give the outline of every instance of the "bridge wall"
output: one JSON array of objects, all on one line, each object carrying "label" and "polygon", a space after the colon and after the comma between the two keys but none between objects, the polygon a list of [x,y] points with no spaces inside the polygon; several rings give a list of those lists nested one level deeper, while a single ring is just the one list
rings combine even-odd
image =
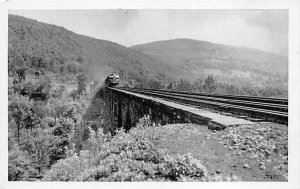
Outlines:
[{"label": "bridge wall", "polygon": [[256,124],[256,123],[246,120],[233,117],[227,116],[193,107],[182,105],[164,100],[116,88],[99,88],[86,111],[81,122],[78,127],[76,127],[73,139],[77,149],[81,149],[85,141],[88,137],[88,127],[92,127],[93,129],[102,128],[105,133],[109,132],[114,133],[117,128],[124,128],[126,131],[135,126],[139,119],[146,115],[150,115],[151,121],[161,125],[179,123],[195,123],[205,125],[210,129],[222,129],[232,125],[245,125]]},{"label": "bridge wall", "polygon": [[205,120],[197,120],[196,117],[187,112],[164,105],[156,102],[152,100],[142,98],[134,96],[118,91],[105,88],[103,95],[104,107],[103,126],[104,132],[114,132],[116,128],[123,128],[128,131],[131,127],[135,126],[139,119],[145,115],[149,115],[152,121],[158,124],[164,125],[168,123],[187,123],[194,122],[198,123],[205,124]]}]

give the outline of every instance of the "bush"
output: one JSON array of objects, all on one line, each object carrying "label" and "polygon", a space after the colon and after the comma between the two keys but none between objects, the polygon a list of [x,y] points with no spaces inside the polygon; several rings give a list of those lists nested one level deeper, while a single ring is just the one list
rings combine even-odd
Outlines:
[{"label": "bush", "polygon": [[28,180],[30,176],[30,172],[33,172],[31,165],[32,162],[29,159],[28,155],[24,152],[20,150],[18,146],[14,146],[13,148],[9,150],[8,155],[8,180],[11,181],[24,180]]},{"label": "bush", "polygon": [[87,76],[83,73],[79,73],[81,74],[78,74],[77,79],[77,91],[79,95],[80,93],[80,96],[83,92],[84,91],[86,95]]},{"label": "bush", "polygon": [[200,181],[204,181],[207,177],[207,172],[199,160],[195,159],[190,155],[170,155],[165,151],[156,147],[149,139],[154,137],[152,135],[145,137],[147,132],[153,128],[158,131],[160,127],[156,126],[152,127],[149,117],[144,117],[136,127],[127,133],[123,130],[118,130],[115,136],[111,136],[100,132],[96,133],[90,128],[89,148],[88,151],[83,151],[78,154],[74,153],[69,157],[56,163],[45,175],[44,180],[49,181],[152,181],[189,181],[193,180]]},{"label": "bush", "polygon": [[70,95],[71,98],[72,96],[73,101],[78,97],[78,93],[76,89],[74,89],[70,92],[69,96]]},{"label": "bush", "polygon": [[78,175],[80,173],[86,169],[89,165],[89,157],[88,159],[89,154],[84,152],[83,150],[79,156],[75,153],[74,153],[66,159],[58,161],[57,163],[52,166],[50,170],[46,173],[43,180],[48,181],[52,180],[53,181],[73,181]]}]

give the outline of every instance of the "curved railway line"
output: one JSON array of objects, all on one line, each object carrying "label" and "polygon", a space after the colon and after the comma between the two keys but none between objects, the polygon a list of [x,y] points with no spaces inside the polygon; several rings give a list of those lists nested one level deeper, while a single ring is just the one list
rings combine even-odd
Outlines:
[{"label": "curved railway line", "polygon": [[128,91],[146,95],[171,101],[187,105],[201,108],[205,107],[214,109],[219,111],[242,115],[260,120],[264,120],[282,123],[287,125],[288,121],[288,100],[280,98],[270,98],[249,96],[233,95],[223,95],[217,94],[197,93],[187,92],[171,91],[163,90],[145,89],[129,88],[117,87],[120,89]]}]

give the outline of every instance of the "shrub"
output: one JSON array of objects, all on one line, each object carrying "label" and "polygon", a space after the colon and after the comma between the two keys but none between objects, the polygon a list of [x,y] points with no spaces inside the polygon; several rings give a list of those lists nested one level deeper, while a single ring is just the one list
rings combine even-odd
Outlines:
[{"label": "shrub", "polygon": [[55,164],[54,164],[51,168],[45,175],[43,179],[43,180],[48,181],[52,180],[53,181],[73,181],[77,177],[79,173],[85,170],[89,165],[89,153],[85,151],[82,151],[79,156],[75,153],[74,153],[66,159],[60,160]]},{"label": "shrub", "polygon": [[87,77],[84,73],[79,73],[81,74],[78,74],[77,79],[77,88],[78,94],[79,94],[81,95],[84,90],[85,94],[86,94]]},{"label": "shrub", "polygon": [[70,93],[69,95],[72,97],[73,101],[78,97],[78,93],[76,89],[73,89]]},{"label": "shrub", "polygon": [[192,180],[203,181],[207,176],[207,171],[202,165],[200,161],[194,158],[190,155],[170,155],[164,150],[157,148],[149,139],[154,137],[144,134],[152,129],[159,131],[160,126],[153,127],[149,117],[144,117],[136,127],[127,133],[122,129],[117,131],[113,137],[108,134],[104,134],[100,131],[96,133],[90,127],[89,149],[80,153],[79,155],[75,153],[71,156],[55,164],[45,175],[44,180],[51,181],[138,181],[181,181]]},{"label": "shrub", "polygon": [[25,180],[29,180],[30,174],[32,172],[34,172],[34,170],[31,166],[31,162],[28,156],[25,152],[21,151],[17,145],[16,147],[15,147],[8,152],[8,180],[10,181]]}]

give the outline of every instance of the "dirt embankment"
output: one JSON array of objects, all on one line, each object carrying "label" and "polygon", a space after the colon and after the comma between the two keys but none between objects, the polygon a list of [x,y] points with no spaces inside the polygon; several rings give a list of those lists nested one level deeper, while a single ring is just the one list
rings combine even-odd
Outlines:
[{"label": "dirt embankment", "polygon": [[220,131],[215,131],[209,130],[206,126],[202,126],[193,124],[188,124],[168,125],[163,127],[169,132],[165,136],[153,142],[160,147],[166,149],[172,153],[178,153],[182,154],[186,153],[190,153],[196,158],[201,160],[208,170],[210,175],[217,175],[228,176],[235,175],[244,181],[287,181],[288,171],[288,135],[287,126],[271,123],[266,123],[253,126],[230,127]]}]

